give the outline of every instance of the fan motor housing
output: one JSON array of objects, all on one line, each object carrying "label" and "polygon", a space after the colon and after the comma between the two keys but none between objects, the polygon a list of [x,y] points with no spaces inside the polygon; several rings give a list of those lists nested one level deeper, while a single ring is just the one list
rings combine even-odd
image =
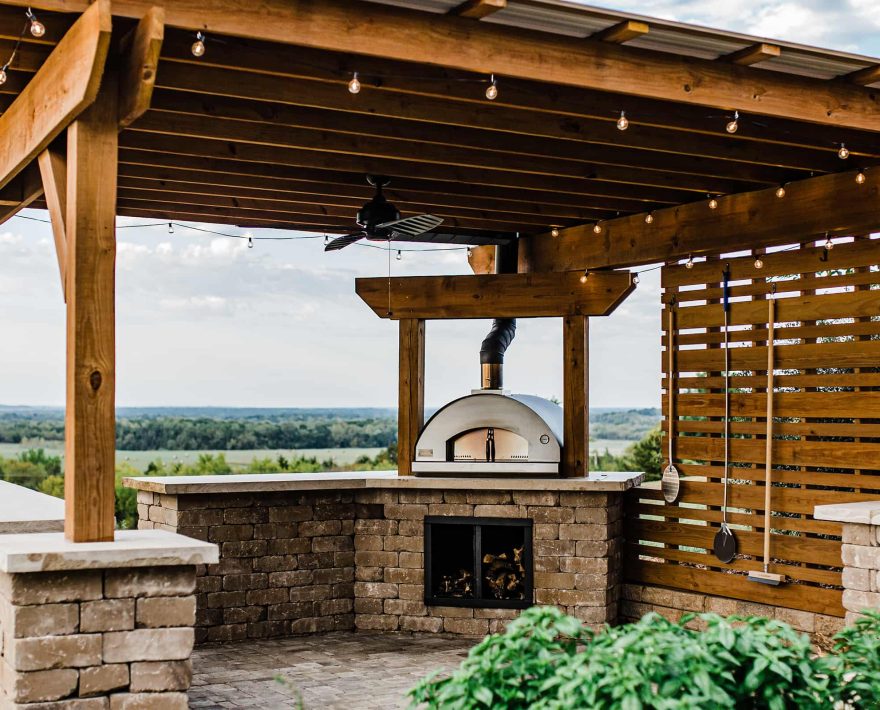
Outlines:
[{"label": "fan motor housing", "polygon": [[368,228],[400,219],[401,215],[394,205],[386,201],[384,197],[380,195],[371,201],[365,204],[358,213],[357,218],[357,224],[363,227]]}]

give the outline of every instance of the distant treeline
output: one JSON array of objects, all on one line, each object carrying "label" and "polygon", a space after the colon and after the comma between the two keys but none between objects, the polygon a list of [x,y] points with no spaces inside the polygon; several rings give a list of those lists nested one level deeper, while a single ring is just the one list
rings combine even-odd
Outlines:
[{"label": "distant treeline", "polygon": [[[390,411],[378,409],[346,410],[295,410],[175,409],[121,410],[117,423],[117,449],[126,451],[181,450],[319,449],[328,448],[384,448],[396,442],[396,418]],[[64,439],[64,423],[62,410],[0,408],[0,443],[59,441]],[[661,415],[657,409],[594,412],[591,416],[591,438],[598,439],[639,440],[656,425]]]}]

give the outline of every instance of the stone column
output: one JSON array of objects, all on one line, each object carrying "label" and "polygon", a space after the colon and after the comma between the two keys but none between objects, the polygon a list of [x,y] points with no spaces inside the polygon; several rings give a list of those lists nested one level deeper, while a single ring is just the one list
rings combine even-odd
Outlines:
[{"label": "stone column", "polygon": [[844,589],[842,602],[846,612],[846,623],[851,624],[867,609],[880,610],[880,500],[854,503],[816,506],[815,519],[842,523],[842,547],[841,551],[843,566],[842,581]]},{"label": "stone column", "polygon": [[56,708],[60,710],[186,710],[191,674],[190,658],[194,638],[196,565],[217,561],[217,546],[161,531],[121,531],[115,542],[76,544],[66,541],[61,533],[7,535],[0,538],[0,632],[3,646],[0,655],[0,708]]}]

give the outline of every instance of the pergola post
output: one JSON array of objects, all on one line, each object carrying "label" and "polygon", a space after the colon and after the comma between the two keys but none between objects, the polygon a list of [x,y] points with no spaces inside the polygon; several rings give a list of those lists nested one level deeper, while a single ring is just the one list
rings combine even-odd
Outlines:
[{"label": "pergola post", "polygon": [[425,358],[425,320],[408,318],[399,320],[399,388],[398,407],[398,473],[402,476],[412,475],[412,464],[415,453],[415,445],[424,422],[424,380]]},{"label": "pergola post", "polygon": [[77,542],[113,540],[115,525],[115,265],[116,246],[115,223],[118,149],[117,86],[114,76],[105,76],[98,98],[68,129],[65,237],[66,241],[67,361],[65,476],[65,532],[68,539]]},{"label": "pergola post", "polygon": [[575,477],[586,476],[589,472],[589,376],[588,359],[589,335],[589,318],[584,316],[568,316],[563,319],[563,421],[564,438],[562,476],[567,477]]}]

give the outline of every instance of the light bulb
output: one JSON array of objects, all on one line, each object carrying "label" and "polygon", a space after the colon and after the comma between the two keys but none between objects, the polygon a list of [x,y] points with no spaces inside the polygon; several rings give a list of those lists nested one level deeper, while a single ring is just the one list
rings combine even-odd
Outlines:
[{"label": "light bulb", "polygon": [[553,238],[559,237],[560,233],[560,231],[558,227],[552,227],[550,233]]},{"label": "light bulb", "polygon": [[865,183],[866,181],[866,176],[863,171],[859,171],[856,176],[855,179],[856,183],[861,185]]},{"label": "light bulb", "polygon": [[718,208],[718,202],[716,198],[712,197],[709,198],[708,204],[709,208],[713,210]]},{"label": "light bulb", "polygon": [[30,21],[30,31],[33,37],[40,38],[45,35],[46,29],[44,25],[36,17],[30,8],[28,8],[26,13],[27,17]]},{"label": "light bulb", "polygon": [[584,272],[580,277],[580,279],[579,279],[581,283],[586,283],[588,279],[589,273],[588,271],[584,271]]},{"label": "light bulb", "polygon": [[593,231],[595,234],[599,234],[602,232],[602,228],[600,224],[596,223],[593,227]]},{"label": "light bulb", "polygon": [[359,81],[357,72],[354,72],[353,77],[348,84],[348,89],[350,93],[354,94],[358,94],[361,89],[361,84]]},{"label": "light bulb", "polygon": [[620,116],[616,124],[617,128],[621,131],[625,131],[629,126],[629,121],[626,117],[624,111],[621,111]]},{"label": "light bulb", "polygon": [[470,259],[471,259],[473,255],[473,251],[471,247],[468,247],[467,250],[467,258]]},{"label": "light bulb", "polygon": [[634,285],[638,285],[640,282],[640,278],[638,274],[635,274],[633,277],[632,282]]},{"label": "light bulb", "polygon": [[738,111],[735,111],[734,117],[731,121],[726,124],[726,131],[730,134],[735,134],[738,130],[738,122],[739,116]]},{"label": "light bulb", "polygon": [[174,234],[174,228],[172,223],[170,221],[168,224],[168,233],[170,234]]},{"label": "light bulb", "polygon": [[826,241],[824,245],[824,250],[829,251],[834,248],[834,244],[829,236],[826,233]]},{"label": "light bulb", "polygon": [[196,36],[196,41],[192,45],[191,49],[192,53],[195,57],[203,57],[206,51],[205,37],[202,32],[198,32]]},{"label": "light bulb", "polygon": [[691,255],[689,255],[685,265],[687,269],[692,269],[694,266],[694,262]]},{"label": "light bulb", "polygon": [[838,157],[841,159],[846,159],[850,156],[850,151],[846,148],[845,144],[841,143],[838,152]]},{"label": "light bulb", "polygon": [[494,75],[491,75],[490,81],[490,85],[486,89],[485,95],[487,99],[492,100],[496,99],[498,95],[497,83]]},{"label": "light bulb", "polygon": [[646,224],[651,224],[654,222],[654,218],[653,213],[649,213],[645,216],[644,220]]},{"label": "light bulb", "polygon": [[248,235],[247,238],[247,246],[252,249],[254,246],[254,242],[252,236]]},{"label": "light bulb", "polygon": [[402,252],[399,250],[398,249],[396,256],[396,260],[400,261],[401,259],[402,261]]},{"label": "light bulb", "polygon": [[781,198],[785,197],[786,191],[784,187],[785,186],[779,186],[776,190],[775,194],[777,198]]},{"label": "light bulb", "polygon": [[755,259],[754,266],[757,269],[762,269],[764,265],[764,264],[763,260],[759,257]]},{"label": "light bulb", "polygon": [[5,66],[1,68],[0,69],[0,85],[2,85],[6,83],[7,79],[6,67]]},{"label": "light bulb", "polygon": [[327,246],[325,245],[329,244],[330,239],[328,235],[325,234],[324,237],[324,245]]}]

